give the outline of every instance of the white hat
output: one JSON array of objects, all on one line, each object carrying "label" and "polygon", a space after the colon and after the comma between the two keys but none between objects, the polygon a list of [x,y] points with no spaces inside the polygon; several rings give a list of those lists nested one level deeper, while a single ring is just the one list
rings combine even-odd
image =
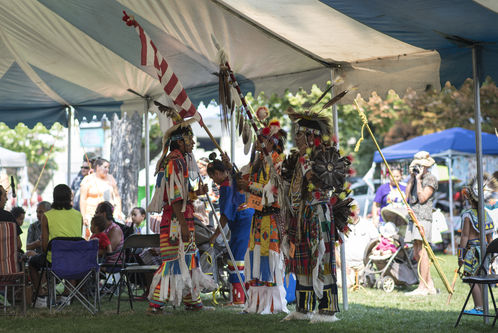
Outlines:
[{"label": "white hat", "polygon": [[435,162],[435,161],[432,157],[431,158],[429,153],[425,151],[420,151],[414,155],[414,158],[410,165],[410,169],[414,167],[412,166],[418,165],[427,167],[431,167]]}]

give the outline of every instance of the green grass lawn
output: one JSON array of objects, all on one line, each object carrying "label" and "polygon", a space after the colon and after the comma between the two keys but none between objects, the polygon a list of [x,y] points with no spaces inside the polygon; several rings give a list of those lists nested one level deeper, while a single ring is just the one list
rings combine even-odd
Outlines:
[{"label": "green grass lawn", "polygon": [[[117,315],[115,298],[111,303],[106,299],[102,301],[102,311],[97,316],[92,316],[75,303],[61,313],[51,314],[47,310],[29,309],[26,317],[10,317],[1,319],[0,332],[154,332],[313,332],[327,330],[345,332],[443,332],[450,331],[473,332],[494,331],[490,324],[484,325],[482,318],[464,316],[458,329],[453,328],[469,287],[458,281],[456,285],[456,291],[449,306],[445,306],[448,295],[433,268],[432,272],[436,285],[442,292],[438,295],[423,297],[404,297],[405,290],[397,289],[389,294],[380,290],[372,289],[349,292],[349,308],[346,312],[341,305],[340,321],[334,323],[312,324],[305,322],[280,322],[285,314],[271,315],[259,315],[239,314],[240,310],[217,306],[215,311],[204,311],[196,313],[170,309],[161,315],[148,315],[145,311],[147,304],[143,302],[135,302],[135,311],[130,311],[127,303],[121,303],[122,314]],[[443,255],[441,265],[451,283],[456,262],[454,256]],[[208,294],[206,295],[205,304],[210,305]],[[290,305],[290,310],[295,307]]]}]

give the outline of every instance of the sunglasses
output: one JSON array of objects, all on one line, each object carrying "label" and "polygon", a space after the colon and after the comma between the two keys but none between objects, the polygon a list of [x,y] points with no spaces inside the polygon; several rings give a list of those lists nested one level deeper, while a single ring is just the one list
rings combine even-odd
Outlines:
[{"label": "sunglasses", "polygon": [[90,167],[88,166],[82,166],[81,169],[90,169]]}]

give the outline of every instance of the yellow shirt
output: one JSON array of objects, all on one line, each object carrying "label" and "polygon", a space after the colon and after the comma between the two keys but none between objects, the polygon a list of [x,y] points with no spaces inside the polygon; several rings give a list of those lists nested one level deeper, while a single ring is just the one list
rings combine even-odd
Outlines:
[{"label": "yellow shirt", "polygon": [[[49,243],[52,238],[61,237],[82,237],[82,217],[80,212],[72,208],[68,210],[62,209],[63,210],[52,209],[44,213],[47,219],[49,234]],[[47,260],[51,263],[51,253],[50,250],[47,254]]]}]

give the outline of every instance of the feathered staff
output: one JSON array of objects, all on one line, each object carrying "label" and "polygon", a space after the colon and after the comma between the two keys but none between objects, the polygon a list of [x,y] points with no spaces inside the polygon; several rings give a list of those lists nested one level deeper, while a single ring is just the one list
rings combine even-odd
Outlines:
[{"label": "feathered staff", "polygon": [[425,236],[425,233],[413,211],[410,207],[405,198],[404,194],[401,190],[397,181],[393,178],[391,170],[379,146],[375,137],[368,124],[368,120],[365,114],[358,104],[356,100],[353,101],[356,107],[360,117],[363,123],[361,131],[361,137],[357,144],[355,148],[355,152],[359,151],[360,144],[363,140],[363,131],[365,127],[370,134],[378,151],[380,154],[386,166],[389,173],[390,178],[395,184],[405,205],[408,209],[408,212],[412,220],[419,231],[422,238],[423,245],[427,252],[428,256],[436,269],[446,288],[451,295],[454,292],[437,260],[434,253]]},{"label": "feathered staff", "polygon": [[[135,27],[140,39],[142,47],[141,52],[141,65],[153,67],[156,71],[157,76],[162,86],[165,93],[171,98],[173,102],[180,110],[179,114],[181,118],[192,117],[198,121],[201,126],[206,132],[220,152],[223,153],[223,151],[203,121],[202,118],[190,100],[180,81],[171,68],[163,56],[159,52],[156,46],[140,25],[134,18],[123,11],[123,16],[122,20],[129,26]],[[158,106],[161,112],[168,113],[168,107],[156,101],[154,103]]]},{"label": "feathered staff", "polygon": [[[227,91],[230,84],[235,88],[240,99],[242,106],[249,121],[250,125],[253,129],[256,134],[258,129],[254,119],[246,101],[244,94],[241,91],[240,87],[230,66],[226,54],[217,41],[214,35],[211,35],[213,43],[216,48],[218,52],[217,57],[219,61],[220,65],[220,82],[222,78],[224,82],[220,84],[220,91]],[[265,156],[269,156],[268,151],[261,137],[258,136],[258,140],[264,152]],[[220,102],[223,102],[221,98],[220,97]],[[225,87],[221,88],[222,84]],[[227,99],[225,96],[225,102]],[[223,107],[226,108],[227,106]]]}]

